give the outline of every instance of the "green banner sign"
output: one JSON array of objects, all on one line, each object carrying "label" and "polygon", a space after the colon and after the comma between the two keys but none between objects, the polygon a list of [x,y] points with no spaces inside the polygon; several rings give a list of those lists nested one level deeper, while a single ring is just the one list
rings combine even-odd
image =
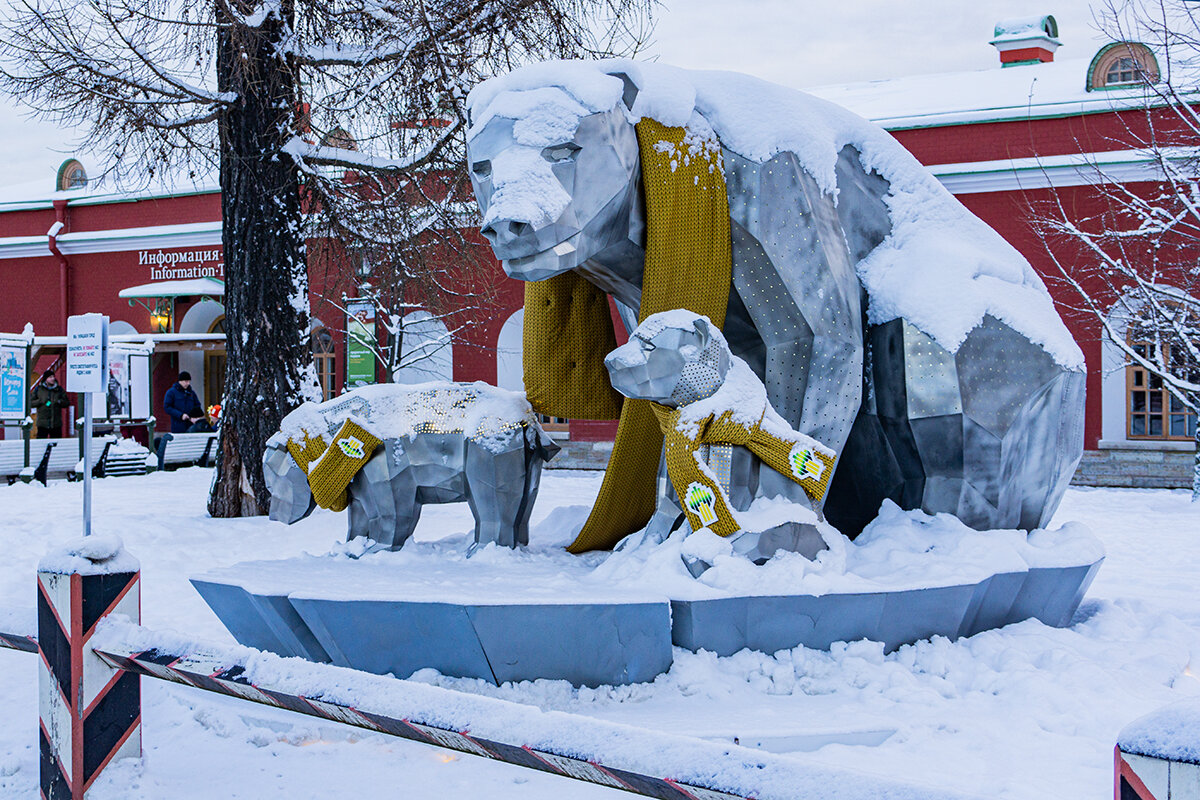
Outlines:
[{"label": "green banner sign", "polygon": [[360,386],[374,383],[376,379],[376,361],[373,349],[375,342],[375,310],[372,302],[357,302],[349,301],[347,305],[347,338],[346,383],[348,388],[352,389]]}]

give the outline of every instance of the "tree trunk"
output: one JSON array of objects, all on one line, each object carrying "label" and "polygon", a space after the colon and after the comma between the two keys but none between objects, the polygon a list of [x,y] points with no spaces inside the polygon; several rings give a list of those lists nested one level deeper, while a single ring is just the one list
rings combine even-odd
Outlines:
[{"label": "tree trunk", "polygon": [[[262,473],[262,457],[267,439],[278,430],[281,418],[305,399],[305,379],[311,376],[311,354],[307,344],[309,321],[305,243],[302,232],[298,174],[294,162],[280,150],[297,126],[298,94],[294,71],[276,49],[294,13],[287,0],[257,28],[240,22],[223,26],[219,34],[218,81],[221,90],[237,93],[238,103],[219,120],[227,346],[225,388],[216,472],[207,507],[213,517],[249,516],[268,512],[269,496]],[[252,10],[246,0],[231,3],[243,16]]]},{"label": "tree trunk", "polygon": [[1194,441],[1195,449],[1193,467],[1192,502],[1200,502],[1200,418],[1198,418],[1196,429],[1194,433]]}]

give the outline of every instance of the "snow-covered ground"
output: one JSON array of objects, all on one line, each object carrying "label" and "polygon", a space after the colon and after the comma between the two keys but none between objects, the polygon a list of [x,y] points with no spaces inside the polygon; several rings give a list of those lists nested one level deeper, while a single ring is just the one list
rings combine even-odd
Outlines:
[{"label": "snow-covered ground", "polygon": [[[1200,694],[1200,512],[1182,491],[1070,490],[1054,524],[1082,521],[1104,542],[1108,557],[1071,628],[1058,630],[1030,621],[953,643],[938,638],[883,656],[880,646],[860,641],[824,652],[803,649],[771,655],[743,652],[728,659],[676,650],[674,668],[651,685],[578,690],[557,681],[500,687],[420,673],[415,678],[449,687],[677,733],[758,745],[803,761],[887,775],[996,798],[1095,798],[1111,792],[1112,747],[1123,724],[1172,700]],[[143,683],[145,760],[111,767],[93,793],[96,798],[340,796],[395,788],[412,797],[562,798],[622,797],[626,794],[319,721],[147,679]],[[246,560],[326,553],[345,535],[342,516],[322,511],[291,527],[261,519],[212,521],[202,510],[210,471],[191,469],[95,483],[96,530],[118,534],[143,564],[143,624],[225,643],[232,639],[186,580],[192,574]],[[78,536],[81,488],[76,484],[0,486],[0,629],[32,628],[35,564],[50,545]],[[0,649],[0,798],[37,796],[35,656]],[[599,489],[599,473],[546,472],[534,520],[534,538],[552,533],[541,522],[557,507],[589,504]],[[426,541],[469,533],[472,521],[465,505],[426,507],[417,536]]]}]

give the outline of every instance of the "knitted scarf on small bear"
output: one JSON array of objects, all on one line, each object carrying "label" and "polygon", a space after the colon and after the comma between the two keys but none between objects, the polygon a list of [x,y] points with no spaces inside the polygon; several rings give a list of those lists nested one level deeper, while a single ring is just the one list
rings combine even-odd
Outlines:
[{"label": "knitted scarf on small bear", "polygon": [[306,430],[301,441],[289,438],[287,445],[289,452],[306,475],[312,494],[318,506],[336,511],[344,510],[348,504],[347,488],[355,475],[366,463],[382,441],[352,419],[347,419],[332,438],[332,442],[327,443],[323,436],[310,436]]},{"label": "knitted scarf on small bear", "polygon": [[701,466],[697,453],[702,445],[733,445],[747,448],[766,465],[798,483],[812,499],[819,500],[825,497],[836,457],[814,440],[794,432],[789,437],[767,430],[762,424],[766,409],[752,425],[734,421],[732,411],[726,411],[718,416],[710,415],[694,424],[680,425],[682,410],[653,403],[652,407],[665,438],[665,459],[670,479],[693,531],[706,526],[721,536],[731,535],[741,530],[723,489],[711,471]]}]

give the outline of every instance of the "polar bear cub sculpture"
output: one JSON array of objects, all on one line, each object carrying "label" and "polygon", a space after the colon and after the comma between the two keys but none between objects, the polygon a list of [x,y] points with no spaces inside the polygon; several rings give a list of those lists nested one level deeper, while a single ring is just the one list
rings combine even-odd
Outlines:
[{"label": "polar bear cub sculpture", "polygon": [[510,547],[527,544],[530,514],[538,492],[542,464],[560,450],[541,428],[523,396],[484,384],[427,383],[409,386],[391,384],[363,387],[322,404],[307,403],[284,418],[280,432],[270,438],[264,457],[264,475],[272,495],[270,518],[291,524],[309,515],[316,506],[309,476],[289,450],[289,443],[305,437],[332,438],[349,418],[380,440],[373,453],[368,453],[347,487],[348,540],[367,536],[374,548],[399,549],[415,530],[423,504],[467,501],[475,519],[475,546],[492,543]]},{"label": "polar bear cub sculpture", "polygon": [[[701,420],[729,415],[744,417],[749,426],[766,425],[791,440],[820,450],[832,467],[832,452],[794,430],[770,407],[763,384],[742,359],[732,355],[723,334],[705,317],[682,309],[651,315],[636,328],[628,343],[611,352],[604,361],[614,388],[626,397],[657,403],[664,419],[666,408],[681,411],[669,417],[683,427]],[[746,513],[759,498],[781,498],[788,502],[771,504],[776,518],[764,529],[740,530],[729,537],[733,551],[761,564],[779,550],[798,552],[810,558],[826,548],[825,536],[838,534],[823,519],[800,481],[769,466],[744,445],[713,443],[700,445],[694,454],[714,476],[739,526],[760,516]],[[684,513],[682,504],[661,507],[648,529],[654,538],[660,538],[681,523]],[[791,506],[791,519],[779,521],[780,506]],[[675,482],[676,492],[664,492],[692,506],[691,497],[679,498],[680,484]],[[689,569],[696,575],[708,565],[688,562]]]}]

